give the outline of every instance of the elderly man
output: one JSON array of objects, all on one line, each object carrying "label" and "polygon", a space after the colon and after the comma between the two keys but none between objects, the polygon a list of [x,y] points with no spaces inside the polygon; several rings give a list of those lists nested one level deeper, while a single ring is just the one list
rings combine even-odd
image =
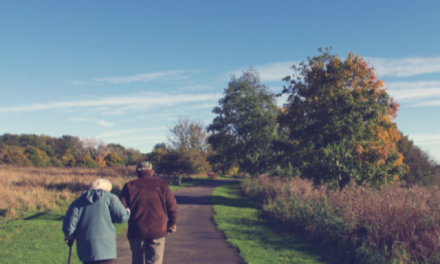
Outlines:
[{"label": "elderly man", "polygon": [[165,236],[169,233],[176,231],[177,208],[176,201],[166,181],[153,177],[154,172],[152,166],[149,162],[143,161],[136,167],[138,179],[125,184],[120,194],[120,198],[123,205],[131,210],[131,216],[128,222],[128,231],[127,235],[132,253],[132,264],[145,264],[144,259],[148,263],[161,264],[163,260],[163,256],[165,244]]}]

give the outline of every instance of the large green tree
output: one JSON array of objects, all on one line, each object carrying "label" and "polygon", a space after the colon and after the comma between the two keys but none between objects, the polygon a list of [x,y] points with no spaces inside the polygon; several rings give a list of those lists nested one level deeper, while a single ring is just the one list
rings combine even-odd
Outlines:
[{"label": "large green tree", "polygon": [[405,172],[407,167],[402,163],[403,157],[397,149],[397,142],[400,138],[400,134],[397,130],[396,124],[391,121],[396,116],[398,104],[392,100],[386,92],[383,81],[378,80],[373,69],[359,55],[355,57],[351,51],[344,61],[335,55],[331,55],[328,49],[319,56],[311,58],[294,68],[296,75],[284,78],[288,83],[283,92],[289,95],[284,113],[279,117],[280,123],[289,136],[283,150],[289,154],[285,156],[298,168],[302,176],[311,178],[318,184],[336,181],[341,188],[351,180],[355,180],[359,183],[366,181],[378,187],[388,182],[398,180]]},{"label": "large green tree", "polygon": [[273,155],[271,146],[273,141],[277,136],[277,110],[275,96],[268,87],[260,83],[260,79],[257,71],[251,68],[243,73],[239,78],[232,76],[227,88],[224,90],[224,97],[219,100],[219,105],[212,110],[216,116],[213,121],[208,127],[208,131],[212,133],[209,138],[209,142],[217,155],[222,157],[217,159],[222,161],[229,164],[238,164],[243,172],[248,172],[252,175],[264,173],[269,171]]}]

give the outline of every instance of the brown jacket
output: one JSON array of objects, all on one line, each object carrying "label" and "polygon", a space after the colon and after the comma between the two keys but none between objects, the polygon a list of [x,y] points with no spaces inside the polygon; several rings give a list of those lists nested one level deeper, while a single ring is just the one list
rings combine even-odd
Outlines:
[{"label": "brown jacket", "polygon": [[120,199],[123,205],[131,209],[131,215],[128,224],[128,238],[158,238],[165,237],[167,233],[167,228],[176,224],[177,214],[177,204],[175,198],[170,189],[166,181],[153,177],[154,170],[145,170],[143,171],[138,171],[138,179],[126,183],[123,188],[120,195]]}]

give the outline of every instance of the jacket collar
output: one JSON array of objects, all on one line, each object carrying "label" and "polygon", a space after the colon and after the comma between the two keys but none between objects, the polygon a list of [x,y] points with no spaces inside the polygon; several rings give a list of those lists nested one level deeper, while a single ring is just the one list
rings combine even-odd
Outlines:
[{"label": "jacket collar", "polygon": [[139,170],[141,171],[137,171],[137,174],[138,178],[152,178],[154,173],[154,170]]}]

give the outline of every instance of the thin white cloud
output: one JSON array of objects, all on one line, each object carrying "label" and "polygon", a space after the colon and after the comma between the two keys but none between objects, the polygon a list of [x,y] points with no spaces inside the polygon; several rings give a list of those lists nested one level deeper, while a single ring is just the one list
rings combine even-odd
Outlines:
[{"label": "thin white cloud", "polygon": [[418,57],[397,59],[387,58],[370,57],[366,57],[365,60],[370,62],[370,66],[373,66],[379,76],[386,76],[405,77],[423,74],[436,73],[440,73],[440,57]]},{"label": "thin white cloud", "polygon": [[105,127],[113,127],[115,123],[113,122],[109,122],[101,119],[85,118],[71,118],[70,121],[75,122],[88,122],[92,121],[97,123],[99,125]]},{"label": "thin white cloud", "polygon": [[92,120],[89,118],[71,118],[70,121],[75,122],[87,122]]},{"label": "thin white cloud", "polygon": [[94,86],[99,85],[99,83],[93,82],[88,82],[80,80],[74,80],[70,82],[72,86],[73,85],[96,85]]},{"label": "thin white cloud", "polygon": [[129,134],[133,134],[142,132],[155,131],[163,130],[164,132],[166,129],[166,127],[155,127],[151,128],[142,128],[138,129],[122,130],[107,132],[100,135],[95,138],[109,138],[121,136],[126,136]]},{"label": "thin white cloud", "polygon": [[431,99],[434,97],[440,97],[440,81],[422,81],[418,82],[390,82],[386,83],[388,93],[392,96],[397,100],[412,101],[422,99]]},{"label": "thin white cloud", "polygon": [[264,65],[262,65],[255,67],[259,73],[262,81],[271,82],[276,81],[280,81],[287,76],[291,75],[294,73],[291,67],[294,65],[298,64],[298,62],[289,61],[287,62],[282,62]]},{"label": "thin white cloud", "polygon": [[388,94],[401,103],[407,103],[413,106],[435,106],[440,105],[440,81],[420,81],[418,82],[390,82],[386,83],[387,90]]},{"label": "thin white cloud", "polygon": [[125,142],[132,142],[134,141],[140,143],[157,143],[166,141],[167,139],[165,135],[165,134],[162,136],[153,136],[143,135],[135,136],[125,137],[107,138],[103,140],[106,142],[116,142],[120,143]]},{"label": "thin white cloud", "polygon": [[411,139],[417,144],[415,145],[425,145],[440,144],[440,134],[412,134],[408,136]]},{"label": "thin white cloud", "polygon": [[216,88],[217,87],[205,85],[191,85],[189,86],[181,86],[177,88],[177,90],[182,91],[195,91],[212,90]]},{"label": "thin white cloud", "polygon": [[104,120],[98,120],[96,121],[98,125],[105,127],[113,127],[114,125],[114,123],[113,122],[109,122]]},{"label": "thin white cloud", "polygon": [[128,76],[116,77],[94,78],[94,81],[99,82],[109,82],[114,84],[127,83],[142,81],[143,82],[147,82],[156,80],[177,79],[186,79],[187,77],[183,75],[186,72],[182,70],[177,70],[173,71],[166,71],[149,73],[145,73]]},{"label": "thin white cloud", "polygon": [[440,106],[440,100],[429,100],[431,101],[422,102],[411,105],[413,106],[423,107],[436,106]]},{"label": "thin white cloud", "polygon": [[121,107],[124,111],[129,110],[135,111],[144,110],[154,106],[175,106],[175,104],[201,102],[216,101],[223,95],[218,93],[204,94],[166,94],[153,93],[149,94],[142,94],[138,96],[115,96],[78,101],[67,101],[33,104],[21,106],[7,107],[0,108],[0,113],[4,113],[25,112],[60,109],[79,108],[112,107]]}]

